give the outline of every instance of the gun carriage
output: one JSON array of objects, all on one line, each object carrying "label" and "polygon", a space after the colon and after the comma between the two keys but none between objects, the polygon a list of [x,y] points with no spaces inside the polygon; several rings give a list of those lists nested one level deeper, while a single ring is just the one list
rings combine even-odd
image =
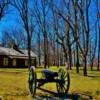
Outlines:
[{"label": "gun carriage", "polygon": [[56,86],[58,94],[67,94],[67,93],[69,89],[70,83],[70,79],[69,72],[62,68],[60,68],[58,72],[54,72],[49,70],[43,70],[41,71],[42,75],[43,76],[39,79],[37,78],[37,74],[35,70],[36,69],[32,67],[30,68],[29,77],[29,89],[32,96],[33,98],[36,92],[36,88],[40,88],[42,86],[47,83],[54,82],[56,83]]}]

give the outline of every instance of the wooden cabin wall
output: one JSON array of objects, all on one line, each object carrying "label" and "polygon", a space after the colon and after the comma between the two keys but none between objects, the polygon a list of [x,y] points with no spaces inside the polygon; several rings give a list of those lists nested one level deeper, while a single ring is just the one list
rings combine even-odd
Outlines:
[{"label": "wooden cabin wall", "polygon": [[[28,68],[28,65],[25,65],[25,63],[26,59],[12,58],[12,59],[7,57],[8,56],[1,56],[0,54],[0,68]],[[4,58],[8,58],[8,65],[6,67],[4,64]],[[36,68],[36,59],[32,59],[32,66],[35,66]],[[13,63],[13,59],[17,59],[16,60],[16,65],[14,67]],[[27,58],[27,60],[28,60],[28,59]]]}]

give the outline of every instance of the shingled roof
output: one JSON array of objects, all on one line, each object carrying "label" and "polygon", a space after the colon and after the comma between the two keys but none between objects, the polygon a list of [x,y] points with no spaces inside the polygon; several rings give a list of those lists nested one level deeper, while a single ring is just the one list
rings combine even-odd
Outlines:
[{"label": "shingled roof", "polygon": [[[26,50],[20,50],[21,52],[18,51],[12,48],[10,48],[0,47],[0,55],[5,55],[9,57],[10,58],[21,58],[28,59],[28,51]],[[32,58],[36,58],[37,57],[36,54],[31,51],[31,56]]]},{"label": "shingled roof", "polygon": [[[28,50],[21,50],[23,49],[19,50],[25,55],[28,56]],[[30,51],[32,57],[37,57],[37,56],[34,52]]]}]

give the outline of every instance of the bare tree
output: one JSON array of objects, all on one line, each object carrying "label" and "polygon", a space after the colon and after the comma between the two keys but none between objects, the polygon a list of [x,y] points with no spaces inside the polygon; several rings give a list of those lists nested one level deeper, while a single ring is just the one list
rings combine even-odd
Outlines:
[{"label": "bare tree", "polygon": [[40,67],[41,65],[41,35],[39,31],[37,34],[38,35],[37,39],[38,47],[38,61]]},{"label": "bare tree", "polygon": [[10,34],[15,43],[19,48],[27,48],[27,39],[25,35],[23,30],[13,28],[10,33],[9,36]]},{"label": "bare tree", "polygon": [[[65,11],[62,11],[66,8],[62,8],[60,11],[60,9],[56,7],[56,10],[55,8],[53,12],[55,12],[55,14],[53,14],[55,21],[54,20],[55,24],[55,27],[54,25],[56,32],[56,34],[59,40],[57,41],[62,47],[64,52],[65,58],[66,61],[69,62],[70,69],[71,69],[72,61],[72,56],[71,47],[75,41],[73,40],[72,42],[71,39],[72,39],[71,36],[72,38],[71,29],[74,30],[74,29],[70,23],[69,20],[70,22],[70,10],[69,5],[70,7],[70,0],[67,4],[64,0],[62,1],[64,5],[64,7],[65,5],[68,11],[69,12],[64,15],[63,12]],[[61,27],[62,32],[61,34],[61,30],[60,32],[58,31],[60,27],[59,26],[60,22],[58,21],[60,20],[63,19],[63,23],[62,23],[64,27]]]},{"label": "bare tree", "polygon": [[31,45],[32,35],[33,31],[32,24],[31,22],[33,21],[29,19],[31,19],[29,15],[30,15],[30,11],[29,7],[30,9],[29,4],[29,0],[12,0],[11,3],[11,5],[15,7],[18,11],[24,26],[25,31],[27,35],[28,46],[28,50],[29,64],[29,69],[31,65],[31,53],[30,55]]},{"label": "bare tree", "polygon": [[97,69],[99,72],[100,60],[100,31],[99,20],[100,16],[98,15],[100,15],[99,8],[99,0],[96,0],[96,4],[97,8],[96,7],[97,11],[97,23],[98,27],[97,25],[98,29],[97,27],[98,33],[98,62]]},{"label": "bare tree", "polygon": [[[34,9],[34,13],[37,21],[37,23],[40,29],[43,34],[43,39],[44,37],[43,41],[44,39],[43,43],[44,41],[44,51],[43,49],[44,53],[44,68],[46,68],[48,64],[49,67],[48,63],[48,59],[47,61],[48,57],[48,51],[47,46],[48,48],[48,44],[47,41],[48,43],[47,32],[47,18],[46,17],[48,13],[47,1],[45,0],[35,0],[34,4],[35,3]],[[38,5],[40,2],[41,6],[41,10]]]},{"label": "bare tree", "polygon": [[74,38],[76,41],[76,72],[79,73],[79,52],[78,41],[77,37],[78,39],[78,29],[77,31],[78,27],[78,24],[77,19],[78,21],[77,15],[77,11],[78,13],[77,8],[77,1],[75,0],[74,1],[72,0],[73,1],[74,13],[74,24],[75,22],[74,26],[74,30],[73,34]]},{"label": "bare tree", "polygon": [[[96,52],[97,44],[97,32],[96,30],[95,37],[95,38],[88,39],[90,40],[89,43],[89,59],[91,70],[92,71],[93,70],[94,60]],[[94,40],[96,41],[93,41]]]},{"label": "bare tree", "polygon": [[[71,32],[70,34],[70,28],[68,23],[66,23],[66,38],[67,44],[68,54],[68,58],[70,70],[71,70],[72,60],[72,55],[71,42],[71,34],[70,36]],[[68,14],[67,17],[69,21],[70,19],[70,2],[67,3]]]},{"label": "bare tree", "polygon": [[56,66],[56,59],[57,61],[56,56],[56,34],[53,33],[55,32],[51,33],[50,31],[49,35],[48,39],[49,37],[49,43],[50,47],[48,48],[52,47],[51,48],[50,52],[52,53],[50,53],[52,58],[52,65],[55,66]]},{"label": "bare tree", "polygon": [[[62,47],[64,52],[64,51],[65,57],[67,61],[67,51],[65,47],[65,44],[64,44],[64,37],[61,36],[58,30],[58,24],[59,22],[58,21],[59,21],[59,18],[58,15],[55,13],[54,4],[53,0],[52,0],[52,2],[50,3],[50,6],[52,11],[52,14],[53,14],[53,21],[54,23],[53,23],[53,27],[54,27],[54,34],[56,34],[57,37],[56,42],[57,42],[57,45],[60,44]],[[59,62],[59,58],[57,58]],[[58,48],[57,48],[58,49]],[[58,51],[58,50],[57,50]]]},{"label": "bare tree", "polygon": [[[85,0],[85,1],[81,0],[81,1],[80,5],[78,2],[78,9],[80,10],[81,18],[81,24],[82,32],[81,30],[82,36],[82,47],[79,45],[82,55],[83,59],[83,75],[86,76],[87,76],[87,58],[88,52],[89,48],[88,50],[89,44],[89,34],[90,30],[89,17],[89,9],[91,2],[91,0],[87,0],[89,1]],[[84,15],[85,13],[85,17]]]},{"label": "bare tree", "polygon": [[14,42],[13,38],[12,37],[9,33],[9,32],[4,30],[2,33],[2,45],[5,47],[11,47]]},{"label": "bare tree", "polygon": [[98,46],[98,64],[97,69],[99,72],[100,67],[99,69],[100,63],[100,26],[99,28],[99,33]]},{"label": "bare tree", "polygon": [[27,42],[26,37],[23,31],[21,30],[16,29],[18,30],[15,29],[12,29],[10,30],[3,30],[2,35],[2,43],[4,47],[12,47],[13,44],[15,44],[20,48],[26,48],[26,46]]},{"label": "bare tree", "polygon": [[9,2],[9,0],[0,0],[0,22],[1,20],[7,13],[7,9]]},{"label": "bare tree", "polygon": [[[87,0],[84,1],[82,0],[79,2],[72,0],[73,5],[74,9],[73,8],[74,14],[74,22],[70,20],[67,18],[66,17],[62,12],[61,13],[59,9],[58,12],[57,12],[59,16],[61,16],[64,21],[68,24],[73,34],[74,40],[76,42],[77,52],[77,56],[79,52],[78,51],[78,47],[80,50],[82,55],[83,61],[83,75],[86,76],[87,74],[87,66],[86,68],[87,64],[87,57],[88,51],[89,37],[90,28],[89,21],[89,9],[91,2],[91,0],[87,1]],[[81,32],[82,36],[82,42],[81,42],[82,44],[83,42],[82,47],[79,41],[79,36],[78,32]],[[79,16],[81,23],[78,22],[77,18],[77,14],[80,13],[80,18]],[[82,31],[79,31],[79,29],[80,27]],[[70,16],[73,17],[73,14]],[[80,24],[77,25],[77,22]],[[84,15],[85,13],[85,17]],[[78,72],[78,69],[77,70]]]}]

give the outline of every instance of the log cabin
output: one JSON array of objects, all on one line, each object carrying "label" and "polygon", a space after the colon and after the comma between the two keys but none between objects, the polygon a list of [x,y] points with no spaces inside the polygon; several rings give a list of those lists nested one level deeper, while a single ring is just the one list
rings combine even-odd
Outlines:
[{"label": "log cabin", "polygon": [[[16,68],[27,68],[28,66],[28,51],[27,50],[23,50],[16,48],[10,48],[0,47],[0,67],[3,68],[11,68],[9,67],[13,68],[11,67]],[[37,55],[31,51],[31,58],[32,66],[35,66],[36,68],[36,63]]]}]

